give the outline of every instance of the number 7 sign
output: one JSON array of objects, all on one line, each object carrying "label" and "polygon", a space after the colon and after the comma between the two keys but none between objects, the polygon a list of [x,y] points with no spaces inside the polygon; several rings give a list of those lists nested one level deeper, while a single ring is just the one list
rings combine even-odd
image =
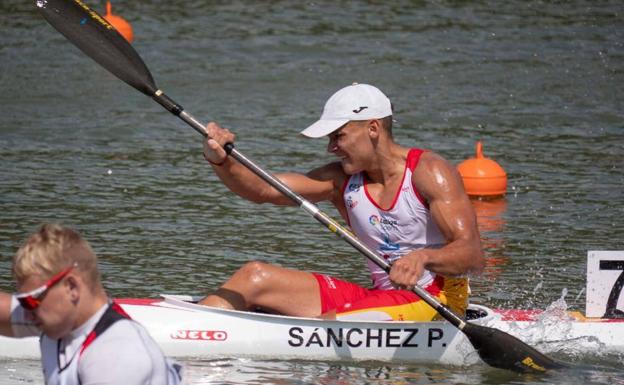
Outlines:
[{"label": "number 7 sign", "polygon": [[624,318],[624,251],[588,251],[586,301],[586,317],[614,318]]}]

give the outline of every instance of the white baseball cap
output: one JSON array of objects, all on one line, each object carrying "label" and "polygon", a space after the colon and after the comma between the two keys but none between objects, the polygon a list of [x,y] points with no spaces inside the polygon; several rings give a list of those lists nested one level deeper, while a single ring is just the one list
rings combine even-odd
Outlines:
[{"label": "white baseball cap", "polygon": [[303,130],[300,134],[312,138],[319,138],[328,135],[350,121],[366,120],[371,119],[380,119],[392,115],[392,108],[391,103],[387,96],[377,88],[371,85],[355,83],[341,89],[332,95],[327,101],[324,107],[320,120]]}]

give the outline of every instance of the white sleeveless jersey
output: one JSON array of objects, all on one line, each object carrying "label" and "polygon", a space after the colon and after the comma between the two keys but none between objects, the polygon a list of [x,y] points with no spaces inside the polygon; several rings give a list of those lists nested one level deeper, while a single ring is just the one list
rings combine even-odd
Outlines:
[{"label": "white sleeveless jersey", "polygon": [[40,335],[41,360],[46,385],[87,385],[91,384],[158,385],[175,385],[180,384],[179,365],[166,358],[156,343],[141,325],[130,319],[115,315],[119,310],[114,306],[105,305],[85,323],[60,340],[52,339],[43,334],[34,326],[30,312],[26,311],[13,298],[11,309],[11,318],[14,335],[20,337]]},{"label": "white sleeveless jersey", "polygon": [[[368,195],[364,174],[360,173],[353,175],[348,179],[343,188],[343,196],[348,216],[348,221],[352,230],[363,243],[383,257],[390,263],[395,261],[411,251],[423,248],[439,248],[445,244],[445,239],[432,219],[428,206],[415,187],[412,182],[412,174],[423,152],[419,149],[411,149],[408,154],[404,172],[403,180],[392,204],[389,208],[382,208]],[[394,289],[387,273],[371,261],[367,259],[368,266],[375,289]],[[426,287],[435,281],[436,274],[426,270],[417,284]]]}]

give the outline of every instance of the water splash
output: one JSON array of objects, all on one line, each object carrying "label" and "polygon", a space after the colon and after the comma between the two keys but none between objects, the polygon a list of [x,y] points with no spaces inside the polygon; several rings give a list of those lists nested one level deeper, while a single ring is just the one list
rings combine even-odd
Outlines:
[{"label": "water splash", "polygon": [[582,288],[581,290],[575,298],[575,301],[578,301],[584,293],[585,292],[585,288]]},{"label": "water splash", "polygon": [[527,325],[521,326],[519,324],[513,325],[513,328],[519,328],[519,336],[524,340],[534,345],[540,350],[548,352],[553,352],[565,350],[565,346],[561,346],[561,344],[565,345],[569,344],[569,337],[573,324],[574,318],[567,312],[568,306],[565,300],[567,294],[567,290],[565,287],[562,291],[561,297],[552,303],[541,313],[536,317],[535,321]]},{"label": "water splash", "polygon": [[[469,366],[474,364],[480,361],[479,353],[475,350],[474,346],[466,339],[462,339],[460,343],[458,343],[455,347],[458,353],[457,357],[463,357],[460,364],[463,366]],[[448,362],[451,363],[451,361]]]},{"label": "water splash", "polygon": [[42,8],[46,7],[48,1],[46,0],[37,0],[36,2],[36,6],[40,8]]},{"label": "water splash", "polygon": [[568,295],[568,290],[564,288],[559,299],[553,302],[542,312],[535,316],[533,322],[514,321],[501,326],[499,316],[492,323],[496,327],[513,335],[544,353],[564,356],[573,360],[583,360],[590,357],[609,355],[613,354],[604,343],[594,336],[579,336],[578,332],[574,330],[575,317],[568,311],[568,305],[564,298]]},{"label": "water splash", "polygon": [[533,290],[533,294],[535,294],[541,289],[543,285],[543,281],[540,281],[535,287]]},{"label": "water splash", "polygon": [[538,316],[538,320],[537,324],[541,324],[545,326],[551,325],[555,323],[559,323],[562,321],[568,321],[571,327],[571,321],[575,320],[567,313],[568,307],[565,297],[567,296],[568,292],[567,288],[563,288],[562,293],[560,298],[552,303]]}]

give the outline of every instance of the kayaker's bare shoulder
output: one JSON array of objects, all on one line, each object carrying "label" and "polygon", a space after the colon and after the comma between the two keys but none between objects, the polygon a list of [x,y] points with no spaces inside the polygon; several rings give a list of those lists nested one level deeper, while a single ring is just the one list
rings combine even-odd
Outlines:
[{"label": "kayaker's bare shoulder", "polygon": [[327,181],[332,183],[333,196],[329,200],[333,202],[338,198],[341,190],[349,176],[344,171],[340,162],[336,161],[321,166],[310,171],[306,174],[309,178],[320,181]]},{"label": "kayaker's bare shoulder", "polygon": [[421,156],[417,166],[414,170],[412,178],[414,184],[420,192],[424,194],[426,198],[430,197],[434,190],[441,189],[440,191],[455,191],[461,184],[461,178],[456,168],[446,159],[438,153],[431,151],[424,151]]},{"label": "kayaker's bare shoulder", "polygon": [[336,186],[342,186],[348,177],[344,172],[340,162],[336,161],[337,162],[332,162],[319,167],[312,170],[307,173],[307,176],[311,178],[316,180],[327,181],[331,180]]}]

